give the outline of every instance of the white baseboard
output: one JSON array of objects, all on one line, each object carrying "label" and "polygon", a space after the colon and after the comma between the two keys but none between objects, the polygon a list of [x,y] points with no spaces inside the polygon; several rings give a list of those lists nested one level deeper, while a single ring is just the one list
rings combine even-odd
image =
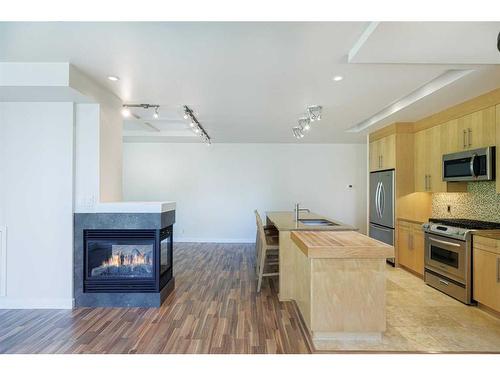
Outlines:
[{"label": "white baseboard", "polygon": [[73,309],[73,298],[36,299],[28,298],[22,298],[0,297],[0,309]]},{"label": "white baseboard", "polygon": [[200,243],[255,243],[255,238],[220,238],[196,238],[184,237],[182,238],[174,238],[174,242],[178,242],[183,243],[187,242]]}]

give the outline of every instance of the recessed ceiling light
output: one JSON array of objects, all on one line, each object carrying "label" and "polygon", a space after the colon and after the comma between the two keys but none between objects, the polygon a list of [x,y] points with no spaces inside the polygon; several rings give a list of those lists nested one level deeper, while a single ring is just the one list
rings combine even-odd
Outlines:
[{"label": "recessed ceiling light", "polygon": [[343,76],[337,75],[338,76],[334,76],[333,79],[335,81],[339,81],[343,80]]},{"label": "recessed ceiling light", "polygon": [[107,76],[108,80],[113,81],[118,81],[121,79],[117,76],[108,76],[108,78]]}]

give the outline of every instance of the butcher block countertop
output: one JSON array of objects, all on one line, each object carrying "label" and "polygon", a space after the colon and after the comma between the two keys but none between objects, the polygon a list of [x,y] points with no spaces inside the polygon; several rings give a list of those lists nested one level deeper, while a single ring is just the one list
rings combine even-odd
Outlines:
[{"label": "butcher block countertop", "polygon": [[276,211],[272,212],[267,212],[266,215],[268,223],[273,225],[280,231],[347,231],[357,230],[357,228],[343,223],[311,212],[300,212],[300,219],[324,219],[336,224],[334,225],[306,225],[300,222],[295,222],[295,215],[293,211]]},{"label": "butcher block countertop", "polygon": [[384,259],[394,257],[394,248],[391,246],[354,231],[293,231],[291,234],[291,239],[304,254],[309,258],[327,258],[350,259]]}]

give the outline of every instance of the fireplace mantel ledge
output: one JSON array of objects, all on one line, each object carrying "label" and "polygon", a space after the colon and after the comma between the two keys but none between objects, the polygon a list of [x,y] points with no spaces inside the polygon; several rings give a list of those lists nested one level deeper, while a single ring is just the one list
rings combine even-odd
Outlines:
[{"label": "fireplace mantel ledge", "polygon": [[92,210],[87,211],[89,212],[98,213],[161,213],[170,211],[174,211],[176,208],[176,202],[170,201],[123,201],[118,202],[105,202],[97,203]]}]

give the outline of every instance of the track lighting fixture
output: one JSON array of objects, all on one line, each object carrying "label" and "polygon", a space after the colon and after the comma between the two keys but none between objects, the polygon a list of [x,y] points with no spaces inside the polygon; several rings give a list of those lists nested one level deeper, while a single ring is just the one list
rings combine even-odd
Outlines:
[{"label": "track lighting fixture", "polygon": [[298,126],[292,128],[292,132],[295,137],[295,138],[300,139],[304,137],[304,132],[302,127]]},{"label": "track lighting fixture", "polygon": [[321,113],[322,107],[318,105],[311,105],[313,106],[309,106],[307,109],[308,116],[311,122],[317,121],[321,120]]},{"label": "track lighting fixture", "polygon": [[147,110],[148,109],[152,108],[154,109],[153,116],[152,114],[153,119],[158,119],[159,117],[159,110],[160,106],[155,104],[124,104],[122,109],[122,113],[123,117],[129,117],[131,114],[130,108],[142,108]]},{"label": "track lighting fixture", "polygon": [[311,128],[311,123],[310,125],[311,120],[307,117],[303,117],[298,120],[299,127],[303,129],[305,131],[309,131]]},{"label": "track lighting fixture", "polygon": [[306,132],[311,131],[311,123],[315,121],[320,121],[322,117],[321,115],[322,107],[318,105],[310,105],[306,110],[305,116],[298,119],[298,126],[292,127],[292,132],[296,139],[300,139],[304,137]]},{"label": "track lighting fixture", "polygon": [[196,134],[200,135],[202,141],[208,145],[212,144],[211,143],[211,138],[210,138],[205,130],[196,117],[192,109],[190,108],[186,105],[184,105],[184,119],[188,120],[190,121],[189,125]]}]

